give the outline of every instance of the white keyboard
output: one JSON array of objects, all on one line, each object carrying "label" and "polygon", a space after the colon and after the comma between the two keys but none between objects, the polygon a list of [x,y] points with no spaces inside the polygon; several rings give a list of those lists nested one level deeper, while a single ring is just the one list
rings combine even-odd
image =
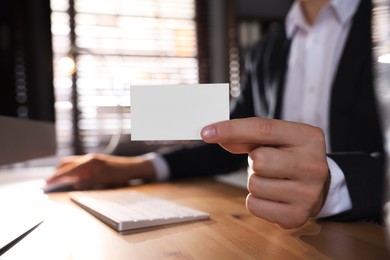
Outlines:
[{"label": "white keyboard", "polygon": [[140,192],[129,190],[100,190],[95,191],[70,192],[71,200],[108,225],[118,231],[123,231],[135,229],[177,223],[205,219],[209,218],[209,214],[204,212],[187,207],[168,200],[150,196]]}]

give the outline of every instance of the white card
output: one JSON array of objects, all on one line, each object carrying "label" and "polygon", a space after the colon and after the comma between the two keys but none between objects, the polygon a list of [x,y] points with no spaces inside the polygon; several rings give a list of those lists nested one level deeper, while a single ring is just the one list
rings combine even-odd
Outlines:
[{"label": "white card", "polygon": [[225,84],[202,84],[180,85],[142,85],[130,87],[131,105],[131,140],[201,140],[200,132],[203,127],[212,123],[229,119],[229,84]]}]

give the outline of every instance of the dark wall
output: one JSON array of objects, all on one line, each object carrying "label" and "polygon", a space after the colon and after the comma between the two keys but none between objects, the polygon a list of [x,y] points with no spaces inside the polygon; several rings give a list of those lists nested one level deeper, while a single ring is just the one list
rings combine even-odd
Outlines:
[{"label": "dark wall", "polygon": [[22,118],[41,119],[52,121],[54,120],[54,116],[53,101],[54,103],[52,56],[51,27],[50,18],[50,1],[46,0],[0,0],[0,115],[14,116]]}]

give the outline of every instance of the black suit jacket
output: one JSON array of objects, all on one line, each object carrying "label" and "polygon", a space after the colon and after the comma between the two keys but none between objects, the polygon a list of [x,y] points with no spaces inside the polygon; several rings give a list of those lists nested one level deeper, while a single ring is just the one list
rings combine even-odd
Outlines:
[{"label": "black suit jacket", "polygon": [[[332,87],[330,111],[330,140],[332,152],[328,155],[340,166],[344,173],[353,206],[352,210],[333,217],[338,220],[367,219],[380,220],[382,216],[383,172],[383,145],[382,138],[373,86],[371,30],[371,4],[369,0],[362,0],[357,12],[354,17],[353,23],[342,54]],[[280,24],[271,29],[261,42],[253,48],[245,64],[246,71],[241,96],[234,102],[230,118],[241,118],[257,116],[271,118],[280,118],[286,70],[291,41],[286,36],[284,25]],[[181,148],[167,152],[163,155],[169,164],[172,178],[217,174],[233,171],[246,165],[247,155],[232,155],[216,145],[199,144],[195,146]]]}]

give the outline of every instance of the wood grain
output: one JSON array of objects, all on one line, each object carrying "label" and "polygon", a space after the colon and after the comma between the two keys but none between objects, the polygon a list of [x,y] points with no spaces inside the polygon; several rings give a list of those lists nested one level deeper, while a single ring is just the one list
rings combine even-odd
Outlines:
[{"label": "wood grain", "polygon": [[210,213],[210,219],[206,220],[119,233],[104,224],[69,200],[67,193],[59,193],[48,196],[44,222],[33,232],[5,254],[5,259],[147,259],[307,259],[389,259],[389,253],[386,247],[386,233],[384,227],[365,222],[341,223],[310,221],[300,229],[285,230],[251,215],[245,207],[246,190],[221,183],[211,179],[197,179],[170,183],[155,183],[129,188],[178,202]]}]

